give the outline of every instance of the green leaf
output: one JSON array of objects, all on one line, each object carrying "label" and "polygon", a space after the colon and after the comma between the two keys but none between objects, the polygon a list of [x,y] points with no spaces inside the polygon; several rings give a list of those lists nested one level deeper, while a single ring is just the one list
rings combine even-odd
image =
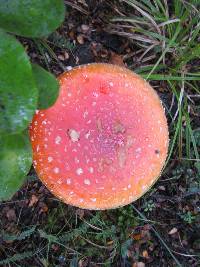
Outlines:
[{"label": "green leaf", "polygon": [[45,109],[53,105],[55,102],[58,96],[59,92],[59,84],[56,78],[50,73],[38,65],[36,64],[32,64],[32,68],[34,77],[36,82],[36,84],[39,90],[39,96],[38,105],[39,109]]},{"label": "green leaf", "polygon": [[3,232],[2,236],[3,240],[8,241],[13,241],[20,240],[20,241],[30,237],[34,232],[36,228],[35,224],[34,226],[29,229],[24,231],[20,233],[15,235],[9,234],[5,232],[5,233]]},{"label": "green leaf", "polygon": [[0,29],[0,134],[4,134],[8,133],[10,134],[20,132],[26,128],[31,120],[37,106],[38,93],[33,76],[32,71],[31,65],[29,61],[28,57],[22,45],[13,37],[7,34]]},{"label": "green leaf", "polygon": [[32,158],[31,147],[28,136],[25,134],[18,134],[14,135],[0,136],[0,148],[1,146],[0,155],[0,200],[7,200],[12,197],[17,190],[23,185],[24,179],[30,168],[32,163]]},{"label": "green leaf", "polygon": [[194,165],[199,175],[200,175],[200,162],[195,162]]},{"label": "green leaf", "polygon": [[43,37],[48,35],[61,25],[64,19],[65,15],[65,8],[63,0],[9,0],[5,0],[0,2],[0,23],[1,27],[5,29],[6,31],[11,32],[15,34],[27,37]]}]

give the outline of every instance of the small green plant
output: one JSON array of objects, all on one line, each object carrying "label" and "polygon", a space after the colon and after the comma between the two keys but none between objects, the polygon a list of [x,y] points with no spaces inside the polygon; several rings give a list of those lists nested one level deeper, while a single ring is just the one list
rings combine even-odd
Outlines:
[{"label": "small green plant", "polygon": [[53,75],[37,65],[31,63],[23,45],[18,41],[14,35],[31,38],[44,38],[60,26],[64,19],[65,15],[65,8],[63,0],[37,0],[33,1],[27,0],[8,0],[0,2],[0,144],[1,148],[0,153],[0,177],[1,181],[0,192],[0,200],[5,200],[10,198],[20,187],[32,164],[32,157],[28,134],[28,126],[37,108],[44,109],[54,104],[58,95],[59,84]]},{"label": "small green plant", "polygon": [[152,212],[154,208],[155,210],[155,206],[156,207],[154,202],[152,201],[154,200],[149,200],[149,201],[145,203],[144,208],[144,212]]},{"label": "small green plant", "polygon": [[186,223],[191,224],[196,220],[196,217],[190,212],[192,211],[189,211],[185,212],[186,213],[180,215],[180,216]]}]

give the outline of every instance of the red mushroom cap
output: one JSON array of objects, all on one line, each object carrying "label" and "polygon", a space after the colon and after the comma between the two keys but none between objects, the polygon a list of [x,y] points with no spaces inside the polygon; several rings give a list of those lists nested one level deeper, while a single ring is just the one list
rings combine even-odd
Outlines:
[{"label": "red mushroom cap", "polygon": [[168,144],[168,130],[166,118],[159,97],[149,84],[140,77],[129,70],[121,67],[107,64],[90,64],[78,67],[66,72],[59,77],[60,87],[59,97],[53,107],[46,110],[37,111],[30,127],[30,134],[33,151],[34,166],[39,177],[54,194],[68,204],[87,209],[108,209],[123,206],[139,198],[153,185],[159,176],[167,156]]}]

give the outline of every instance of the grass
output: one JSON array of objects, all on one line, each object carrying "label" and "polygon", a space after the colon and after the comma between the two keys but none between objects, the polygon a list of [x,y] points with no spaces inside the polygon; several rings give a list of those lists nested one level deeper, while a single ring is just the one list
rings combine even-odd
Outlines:
[{"label": "grass", "polygon": [[[28,225],[19,219],[20,232],[12,235],[2,232],[3,244],[0,249],[0,255],[3,255],[0,264],[4,266],[32,266],[57,267],[68,266],[72,267],[83,266],[119,266],[130,267],[139,262],[145,262],[147,266],[200,266],[199,248],[200,244],[199,228],[200,218],[199,200],[200,184],[200,124],[197,124],[200,112],[200,44],[199,36],[200,32],[200,4],[198,0],[185,1],[181,0],[173,1],[157,0],[149,1],[123,0],[119,1],[107,1],[109,6],[115,7],[116,14],[110,13],[109,18],[109,32],[127,39],[133,52],[124,56],[127,66],[151,82],[162,98],[168,119],[170,134],[170,145],[168,157],[162,176],[155,186],[144,196],[135,203],[119,209],[101,212],[84,211],[67,206],[48,196],[43,202],[47,201],[48,211],[45,215],[38,215],[38,223],[29,227],[34,217],[33,210]],[[64,65],[58,58],[57,54],[67,50],[70,51],[74,48],[62,34],[56,34],[47,40],[35,40],[35,46],[41,58],[42,62],[47,68],[52,69],[52,64],[61,70],[65,69]],[[65,1],[71,6],[88,16],[87,8]],[[26,196],[37,181],[30,179],[25,190]],[[176,237],[170,236],[169,232],[172,228],[176,228],[178,233]],[[31,264],[34,257],[35,265]]]},{"label": "grass", "polygon": [[[141,51],[140,61],[148,56],[152,60],[154,54],[155,56],[154,63],[147,66],[140,66],[136,71],[146,79],[150,81],[154,80],[159,81],[166,81],[165,85],[173,94],[173,98],[178,103],[176,113],[168,115],[173,118],[170,125],[173,129],[171,133],[172,138],[168,160],[170,159],[175,145],[178,144],[179,158],[183,158],[183,138],[185,138],[187,150],[184,156],[190,156],[190,149],[194,149],[195,159],[199,160],[199,155],[195,139],[193,135],[193,127],[191,123],[189,107],[191,103],[192,99],[188,99],[188,94],[200,93],[198,81],[200,81],[199,64],[195,65],[197,69],[193,70],[191,62],[200,58],[200,45],[198,40],[198,36],[200,31],[200,13],[198,10],[199,5],[197,1],[174,1],[172,6],[168,6],[166,1],[144,1],[124,0],[123,2],[137,11],[141,16],[113,18],[113,22],[117,22],[116,29],[126,29],[129,25],[127,33],[128,38],[134,39],[134,43]],[[186,121],[186,127],[183,126],[183,117]],[[138,37],[136,43],[134,36]],[[192,147],[189,145],[192,140]],[[121,34],[121,32],[116,33]]]}]

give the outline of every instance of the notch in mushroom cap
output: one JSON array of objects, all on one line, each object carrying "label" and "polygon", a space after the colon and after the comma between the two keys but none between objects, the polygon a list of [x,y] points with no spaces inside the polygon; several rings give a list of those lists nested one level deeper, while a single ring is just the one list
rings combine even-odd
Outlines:
[{"label": "notch in mushroom cap", "polygon": [[129,70],[121,67],[107,64],[90,64],[78,67],[64,73],[59,77],[60,87],[59,97],[53,107],[45,110],[41,110],[36,113],[30,127],[30,135],[33,151],[34,166],[39,177],[52,192],[56,196],[68,204],[87,209],[110,209],[126,205],[142,196],[155,182],[160,174],[167,156],[168,144],[168,130],[166,118],[159,97],[149,84],[140,77]]}]

